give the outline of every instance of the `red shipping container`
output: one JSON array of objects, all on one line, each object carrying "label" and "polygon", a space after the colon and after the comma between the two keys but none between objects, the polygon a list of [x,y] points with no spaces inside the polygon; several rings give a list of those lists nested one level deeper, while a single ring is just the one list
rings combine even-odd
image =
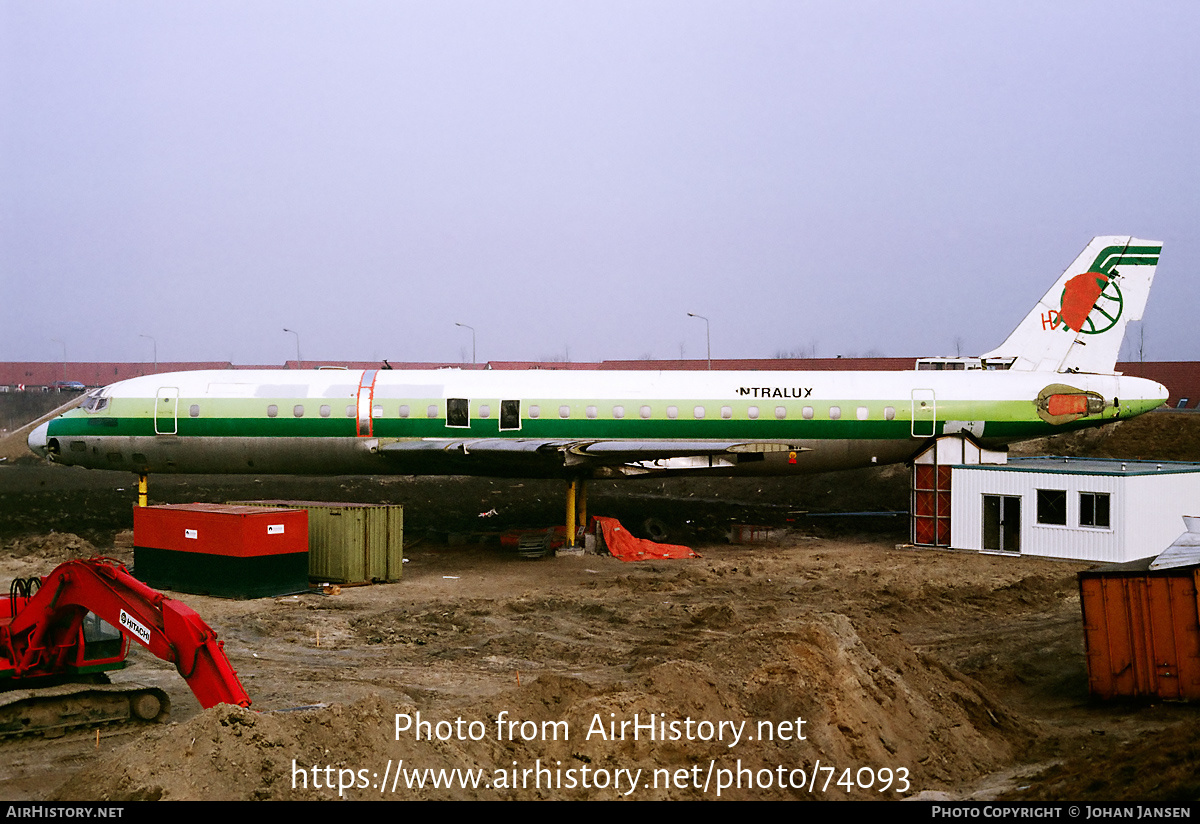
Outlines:
[{"label": "red shipping container", "polygon": [[308,518],[305,510],[195,503],[134,508],[135,576],[153,587],[227,597],[261,597],[307,590],[308,578]]}]

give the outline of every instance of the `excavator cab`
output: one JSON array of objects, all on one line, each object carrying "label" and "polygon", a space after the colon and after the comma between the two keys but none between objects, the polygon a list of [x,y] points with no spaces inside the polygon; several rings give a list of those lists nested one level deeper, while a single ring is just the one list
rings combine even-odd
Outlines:
[{"label": "excavator cab", "polygon": [[80,672],[92,671],[96,668],[107,670],[123,668],[126,664],[125,659],[128,653],[129,641],[118,629],[89,611],[83,619],[81,629],[83,642],[81,655],[76,666]]}]

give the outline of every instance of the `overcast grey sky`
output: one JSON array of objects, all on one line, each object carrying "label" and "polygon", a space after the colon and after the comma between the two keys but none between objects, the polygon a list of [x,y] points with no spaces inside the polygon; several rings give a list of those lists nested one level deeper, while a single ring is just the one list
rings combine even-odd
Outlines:
[{"label": "overcast grey sky", "polygon": [[153,335],[160,359],[277,363],[295,356],[295,328],[306,359],[469,360],[472,324],[481,360],[704,357],[704,325],[687,311],[711,318],[713,357],[769,357],[779,350],[814,349],[818,356],[979,353],[999,343],[1095,234],[1132,234],[1166,243],[1144,324],[1146,359],[1200,359],[1195,271],[1200,260],[1200,2],[646,2],[15,2],[0,2],[0,360],[48,360],[76,360],[150,360]]}]

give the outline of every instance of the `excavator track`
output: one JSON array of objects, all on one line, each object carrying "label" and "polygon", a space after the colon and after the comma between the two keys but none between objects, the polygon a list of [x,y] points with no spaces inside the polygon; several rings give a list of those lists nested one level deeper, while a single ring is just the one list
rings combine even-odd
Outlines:
[{"label": "excavator track", "polygon": [[39,735],[49,738],[58,737],[71,731],[116,723],[164,721],[169,714],[170,702],[166,693],[158,688],[132,684],[62,684],[57,686],[0,692],[0,739],[30,735]]}]

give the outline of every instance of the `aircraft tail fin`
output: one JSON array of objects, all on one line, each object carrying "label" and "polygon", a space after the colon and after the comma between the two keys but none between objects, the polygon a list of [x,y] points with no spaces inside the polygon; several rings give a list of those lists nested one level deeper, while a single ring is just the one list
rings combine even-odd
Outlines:
[{"label": "aircraft tail fin", "polygon": [[980,357],[990,360],[1012,360],[1010,369],[1025,371],[1113,373],[1128,322],[1141,319],[1161,251],[1161,242],[1137,239],[1129,236],[1102,236],[1093,239],[1007,339],[997,348]]}]

